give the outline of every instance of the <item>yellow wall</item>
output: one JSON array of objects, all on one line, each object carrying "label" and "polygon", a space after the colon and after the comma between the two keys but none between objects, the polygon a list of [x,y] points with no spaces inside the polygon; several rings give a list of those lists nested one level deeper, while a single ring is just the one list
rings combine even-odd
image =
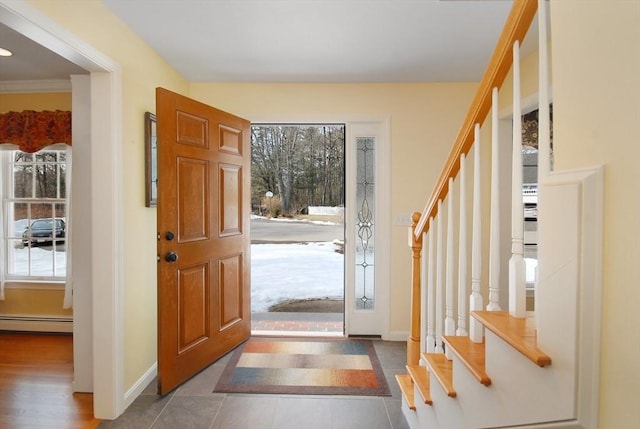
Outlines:
[{"label": "yellow wall", "polygon": [[36,93],[16,94],[10,93],[4,94],[0,94],[0,113],[5,113],[9,111],[14,111],[33,110],[37,111],[52,110],[59,110],[70,111],[72,107],[71,92],[57,92],[55,93]]},{"label": "yellow wall", "polygon": [[20,289],[12,288],[13,283],[8,283],[5,292],[5,300],[0,302],[0,315],[5,316],[62,317],[72,317],[72,309],[62,310],[64,294],[63,286],[57,285],[45,285],[37,285],[40,287],[26,285],[22,285]]},{"label": "yellow wall", "polygon": [[[68,317],[72,315],[72,309],[62,309],[64,294],[64,285],[54,284],[47,285],[22,283],[18,290],[13,283],[7,283],[5,293],[5,300],[0,302],[0,315],[36,316],[57,317]],[[71,110],[71,93],[54,93],[4,94],[0,94],[0,112],[31,110],[39,111],[48,110]]]},{"label": "yellow wall", "polygon": [[[191,84],[190,95],[194,98],[253,121],[269,119],[286,121],[313,120],[320,121],[326,118],[334,120],[374,117],[389,117],[391,132],[391,221],[399,214],[421,211],[437,178],[473,96],[477,85],[468,83],[456,84],[256,84],[210,83],[206,84]],[[393,226],[391,230],[391,275],[390,332],[407,332],[409,328],[410,288],[410,271],[411,257],[407,242],[407,231],[405,226]]]},{"label": "yellow wall", "polygon": [[155,362],[157,353],[156,300],[156,209],[144,207],[144,111],[155,112],[155,87],[162,86],[174,91],[187,94],[188,89],[187,82],[160,57],[145,44],[104,6],[99,0],[60,0],[53,2],[49,0],[32,0],[28,2],[80,38],[118,63],[122,69],[122,119],[123,161],[122,179],[124,186],[124,256],[124,342],[125,390],[129,389]]},{"label": "yellow wall", "polygon": [[640,429],[640,312],[638,308],[640,301],[640,224],[639,220],[640,206],[640,140],[637,127],[640,115],[640,2],[621,0],[597,1],[565,0],[551,3],[551,21],[553,38],[554,110],[554,136],[556,168],[563,170],[605,164],[604,251],[603,319],[600,364],[600,429]]}]

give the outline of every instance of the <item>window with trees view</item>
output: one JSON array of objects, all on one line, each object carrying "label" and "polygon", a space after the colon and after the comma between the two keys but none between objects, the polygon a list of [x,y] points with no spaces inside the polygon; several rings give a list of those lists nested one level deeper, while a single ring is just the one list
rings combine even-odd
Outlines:
[{"label": "window with trees view", "polygon": [[[252,125],[251,133],[252,210],[256,213],[273,216],[302,214],[310,206],[343,206],[345,199],[344,157],[345,135],[345,124],[325,124],[319,125],[305,124],[303,125]],[[266,192],[271,192],[272,197],[266,203],[265,198]]]},{"label": "window with trees view", "polygon": [[3,152],[2,175],[3,212],[6,225],[3,245],[5,250],[4,276],[8,280],[46,280],[60,281],[65,279],[66,273],[67,205],[67,158],[70,152],[63,150],[44,150],[33,154],[19,151]]}]

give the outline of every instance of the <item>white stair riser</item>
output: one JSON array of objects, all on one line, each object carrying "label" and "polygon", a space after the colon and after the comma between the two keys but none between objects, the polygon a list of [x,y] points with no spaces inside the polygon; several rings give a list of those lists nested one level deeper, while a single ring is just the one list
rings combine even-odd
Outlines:
[{"label": "white stair riser", "polygon": [[575,375],[572,370],[552,362],[551,366],[539,367],[501,339],[487,330],[485,339],[486,361],[486,371],[491,378],[496,394],[496,399],[509,404],[503,425],[511,425],[532,423],[544,421],[568,420],[574,418],[575,403],[574,399],[575,385]]},{"label": "white stair riser", "polygon": [[508,414],[507,407],[510,405],[499,400],[495,391],[495,385],[484,386],[475,378],[457,356],[453,360],[454,367],[453,376],[453,383],[458,394],[457,400],[459,401],[465,423],[465,428],[488,428],[500,426]]}]

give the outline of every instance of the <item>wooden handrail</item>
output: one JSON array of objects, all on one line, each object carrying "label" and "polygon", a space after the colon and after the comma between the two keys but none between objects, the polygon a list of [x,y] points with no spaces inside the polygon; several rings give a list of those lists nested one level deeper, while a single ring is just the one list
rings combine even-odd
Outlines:
[{"label": "wooden handrail", "polygon": [[472,146],[474,135],[474,127],[476,123],[482,124],[487,116],[491,106],[492,91],[494,87],[500,88],[512,66],[513,58],[512,46],[516,40],[522,42],[530,26],[537,11],[537,0],[515,0],[491,59],[461,128],[459,132],[435,187],[423,211],[414,232],[417,238],[427,231],[429,219],[437,214],[438,208],[438,201],[445,198],[448,192],[448,181],[450,177],[455,178],[459,169],[460,154],[467,154]]}]

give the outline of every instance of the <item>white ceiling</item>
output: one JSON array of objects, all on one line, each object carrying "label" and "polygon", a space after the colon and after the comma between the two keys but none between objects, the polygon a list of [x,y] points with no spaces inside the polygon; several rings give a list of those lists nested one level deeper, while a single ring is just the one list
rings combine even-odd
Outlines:
[{"label": "white ceiling", "polygon": [[0,22],[0,46],[13,52],[12,57],[0,57],[0,81],[29,81],[57,79],[55,80],[69,79],[70,74],[83,74],[88,72],[69,61],[16,32]]},{"label": "white ceiling", "polygon": [[[479,81],[485,69],[512,4],[510,0],[103,0],[106,6],[188,80],[194,82],[430,82]],[[70,63],[0,24],[0,46],[14,50],[14,57],[0,59],[0,81],[43,79],[58,79],[83,71]],[[536,43],[534,37],[530,47],[524,46],[523,51],[532,50]]]}]

